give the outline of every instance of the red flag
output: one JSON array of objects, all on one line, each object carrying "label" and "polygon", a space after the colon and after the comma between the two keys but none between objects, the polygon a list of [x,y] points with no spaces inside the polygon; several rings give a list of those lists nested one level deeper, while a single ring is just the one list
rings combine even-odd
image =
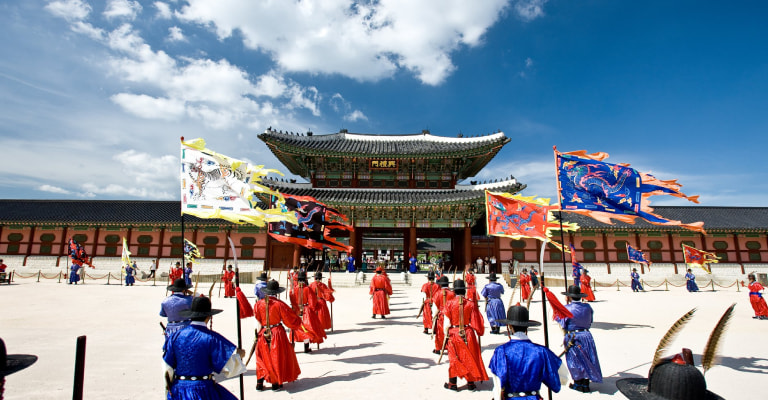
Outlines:
[{"label": "red flag", "polygon": [[552,307],[553,313],[553,319],[557,320],[567,318],[573,318],[573,314],[561,303],[555,294],[550,291],[547,287],[543,287],[542,289],[546,295],[547,299]]},{"label": "red flag", "polygon": [[241,287],[236,287],[235,292],[236,290],[236,296],[240,312],[239,315],[241,319],[250,317],[254,316],[254,311],[249,302],[247,298],[240,288]]},{"label": "red flag", "polygon": [[336,210],[321,203],[309,196],[298,196],[284,195],[286,208],[290,211],[294,211],[299,225],[294,225],[284,221],[268,224],[268,234],[277,241],[297,244],[304,247],[317,250],[329,248],[341,251],[350,252],[350,247],[334,239],[331,235],[331,231],[335,229],[351,231],[355,228],[346,223],[347,217]]},{"label": "red flag", "polygon": [[[559,210],[559,205],[549,205],[549,199],[544,198],[526,197],[504,193],[497,193],[486,191],[486,223],[488,235],[508,237],[516,239],[523,238],[531,238],[554,243],[551,239],[551,230],[560,228],[560,224],[554,218],[550,211]],[[574,224],[563,223],[563,230],[574,230],[579,228]]]},{"label": "red flag", "polygon": [[684,259],[686,264],[691,264],[700,267],[705,270],[709,273],[711,273],[708,267],[704,267],[708,263],[715,263],[719,262],[719,258],[713,253],[708,252],[697,249],[693,247],[682,244],[682,246],[684,253]]}]

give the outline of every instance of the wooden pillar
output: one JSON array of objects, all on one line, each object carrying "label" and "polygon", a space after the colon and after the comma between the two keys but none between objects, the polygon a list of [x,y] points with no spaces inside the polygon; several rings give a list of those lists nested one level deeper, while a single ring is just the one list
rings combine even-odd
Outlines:
[{"label": "wooden pillar", "polygon": [[164,240],[165,238],[166,228],[164,225],[161,229],[160,233],[159,246],[155,256],[158,260],[157,265],[159,271],[159,259],[163,257],[165,246]]},{"label": "wooden pillar", "polygon": [[94,234],[93,244],[90,253],[91,259],[96,256],[97,256],[97,252],[100,234],[100,226],[96,226],[96,228]]},{"label": "wooden pillar", "polygon": [[675,260],[674,243],[671,231],[669,234],[668,232],[668,240],[670,251],[671,256],[674,267],[674,273],[678,275],[678,269],[677,264]]},{"label": "wooden pillar", "polygon": [[[68,247],[67,238],[68,230],[68,226],[65,225],[63,228],[61,241],[60,242],[60,249],[58,254],[64,254],[66,258],[67,256],[68,258]],[[56,266],[59,267],[60,263],[61,257],[57,257],[57,262]]]},{"label": "wooden pillar", "polygon": [[609,254],[608,249],[608,243],[607,232],[603,231],[602,233],[603,239],[603,248],[604,260],[607,266],[607,273],[611,275],[611,270]]},{"label": "wooden pillar", "polygon": [[25,254],[25,260],[24,264],[26,264],[26,258],[30,256],[32,251],[32,247],[34,243],[34,236],[36,232],[36,225],[32,225],[30,231],[30,236]]},{"label": "wooden pillar", "polygon": [[292,266],[300,266],[301,248],[299,245],[294,244],[293,247],[294,248],[293,255]]},{"label": "wooden pillar", "polygon": [[739,237],[738,233],[734,233],[733,236],[734,240],[734,244],[736,251],[737,261],[740,265],[741,269],[741,274],[745,274],[745,270],[744,265],[742,259],[741,251],[739,241]]},{"label": "wooden pillar", "polygon": [[414,257],[417,255],[418,251],[417,237],[416,228],[413,226],[411,226],[408,231],[408,252],[414,256]]},{"label": "wooden pillar", "polygon": [[[641,245],[639,233],[636,230],[635,235],[637,249],[642,251],[643,247]],[[641,268],[641,273],[644,274],[645,272],[644,270],[645,264],[642,263],[640,264]],[[650,257],[650,253],[649,256],[647,257]]]},{"label": "wooden pillar", "polygon": [[469,223],[466,223],[464,230],[463,249],[464,247],[464,267],[466,268],[470,266],[472,261],[471,244],[472,239],[471,238],[471,228]]}]

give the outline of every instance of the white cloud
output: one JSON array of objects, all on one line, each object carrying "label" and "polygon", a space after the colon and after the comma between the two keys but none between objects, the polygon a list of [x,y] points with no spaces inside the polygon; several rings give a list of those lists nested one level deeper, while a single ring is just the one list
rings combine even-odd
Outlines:
[{"label": "white cloud", "polygon": [[43,184],[36,189],[38,190],[51,193],[62,194],[69,194],[72,193],[68,190],[59,187],[46,184]]},{"label": "white cloud", "polygon": [[186,41],[186,39],[181,29],[182,28],[176,27],[178,26],[174,26],[169,28],[169,31],[168,40],[173,42],[182,41]]},{"label": "white cloud", "polygon": [[527,68],[531,68],[533,65],[533,60],[529,57],[525,59],[525,67]]},{"label": "white cloud", "polygon": [[169,19],[172,17],[172,13],[169,5],[166,3],[159,1],[157,1],[153,3],[154,7],[156,8],[158,12],[157,13],[158,17],[164,19]]},{"label": "white cloud", "polygon": [[90,5],[80,0],[62,0],[58,1],[53,1],[47,4],[44,8],[54,15],[62,18],[70,22],[84,20],[89,14],[92,9]]},{"label": "white cloud", "polygon": [[289,71],[342,75],[362,81],[373,81],[392,76],[399,69],[409,70],[425,84],[438,85],[456,68],[449,57],[462,46],[479,46],[483,34],[496,22],[507,5],[509,0],[497,0],[481,2],[467,2],[463,0],[428,0],[417,2],[396,0],[365,3],[352,3],[348,0],[334,0],[291,2],[255,2],[248,0],[192,0],[176,14],[181,19],[213,27],[220,39],[229,38],[236,29],[240,33],[246,46],[270,54],[282,69]]},{"label": "white cloud", "polygon": [[544,16],[544,6],[548,0],[517,0],[515,3],[514,8],[516,12],[523,20],[527,21],[531,21],[537,18]]},{"label": "white cloud", "polygon": [[344,116],[344,120],[354,122],[361,120],[363,120],[367,121],[368,119],[363,112],[362,112],[358,110],[354,110],[354,111]]},{"label": "white cloud", "polygon": [[171,183],[178,179],[175,173],[179,163],[175,156],[167,155],[158,157],[134,150],[127,150],[112,157],[121,167],[122,174],[116,179],[118,183],[110,183],[102,185],[91,182],[81,183],[82,197],[95,197],[101,195],[120,197],[125,197],[163,199],[175,199],[177,195],[168,191]]},{"label": "white cloud", "polygon": [[142,6],[138,1],[124,0],[109,0],[103,14],[107,19],[124,18],[131,20],[134,20],[138,14],[142,11]]},{"label": "white cloud", "polygon": [[110,97],[113,102],[134,115],[149,119],[176,120],[185,114],[185,108],[184,103],[176,99],[156,98],[144,94],[137,95],[125,93],[120,93]]}]

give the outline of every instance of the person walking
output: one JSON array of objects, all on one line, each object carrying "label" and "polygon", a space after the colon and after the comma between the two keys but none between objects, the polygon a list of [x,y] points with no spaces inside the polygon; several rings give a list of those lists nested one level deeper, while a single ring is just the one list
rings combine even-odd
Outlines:
[{"label": "person walking", "polygon": [[568,371],[559,357],[546,347],[534,343],[527,337],[527,328],[541,325],[540,321],[530,321],[528,308],[518,305],[508,307],[505,318],[497,320],[498,323],[505,325],[513,331],[509,341],[495,348],[489,364],[490,376],[493,382],[493,399],[506,399],[513,396],[517,400],[536,400],[541,399],[541,384],[545,385],[556,393],[560,391],[562,385],[568,382]]},{"label": "person walking", "polygon": [[440,286],[435,283],[435,275],[434,271],[429,271],[427,275],[428,281],[422,285],[421,292],[425,295],[421,307],[422,311],[423,333],[428,334],[433,325],[432,314],[433,297],[435,293],[439,292]]},{"label": "person walking", "polygon": [[292,308],[302,320],[304,329],[298,329],[292,330],[292,333],[294,342],[304,342],[304,353],[311,353],[310,343],[315,343],[319,345],[327,337],[324,331],[324,327],[319,317],[318,311],[319,307],[317,298],[314,292],[309,287],[307,283],[307,276],[306,271],[300,270],[297,276],[297,282],[295,287],[291,291],[289,296]]},{"label": "person walking", "polygon": [[269,280],[262,291],[265,297],[258,300],[254,306],[254,314],[256,321],[257,340],[256,371],[257,383],[256,390],[264,391],[264,380],[271,384],[272,391],[282,390],[284,383],[296,381],[301,372],[293,346],[290,342],[286,333],[285,326],[294,331],[300,329],[302,321],[289,305],[279,299],[279,294],[285,291],[276,280]]},{"label": "person walking", "polygon": [[453,292],[455,296],[445,306],[443,329],[445,337],[443,347],[447,350],[449,359],[448,382],[443,385],[446,389],[458,391],[458,377],[467,381],[466,388],[471,391],[476,390],[476,382],[488,380],[488,376],[482,359],[478,336],[473,327],[473,316],[478,315],[475,302],[465,298],[466,290],[465,281],[458,279],[453,284]]},{"label": "person walking", "polygon": [[150,268],[150,273],[147,277],[147,279],[151,278],[155,278],[156,274],[157,266],[155,259],[154,261],[153,259]]},{"label": "person walking", "polygon": [[392,288],[389,278],[383,274],[383,268],[379,266],[375,269],[376,274],[371,279],[369,289],[369,293],[372,297],[373,307],[372,318],[376,319],[376,315],[380,315],[383,320],[390,314],[389,302],[389,298],[392,294]]},{"label": "person walking", "polygon": [[521,291],[521,302],[527,301],[531,294],[531,290],[530,286],[531,278],[528,273],[526,268],[523,268],[521,273],[519,276],[519,283]]},{"label": "person walking", "polygon": [[208,329],[207,324],[213,315],[220,313],[221,309],[212,309],[210,298],[203,296],[194,298],[189,309],[181,312],[181,316],[191,320],[190,325],[173,333],[165,343],[163,357],[168,375],[172,377],[170,387],[169,398],[185,400],[202,399],[211,399],[236,400],[236,397],[212,379],[214,374],[223,374],[227,379],[246,372],[243,362],[244,351],[218,333]]},{"label": "person walking", "polygon": [[580,287],[572,284],[564,294],[569,297],[569,302],[565,307],[572,313],[573,317],[560,318],[556,320],[565,331],[564,342],[567,366],[573,381],[568,387],[575,390],[586,393],[590,392],[590,381],[602,383],[602,373],[593,336],[589,330],[593,321],[593,310],[589,304],[579,301],[587,295],[581,293]]},{"label": "person walking", "polygon": [[585,294],[585,301],[591,302],[597,300],[591,287],[591,282],[592,278],[588,274],[589,271],[585,269],[582,274],[580,278],[581,285],[580,286],[581,292]]},{"label": "person walking", "polygon": [[181,312],[190,308],[193,298],[189,293],[191,286],[187,286],[185,281],[181,278],[174,280],[173,284],[168,286],[166,289],[172,293],[162,301],[159,316],[167,318],[167,324],[164,331],[165,336],[168,337],[173,333],[185,327],[190,323],[189,319],[182,318]]},{"label": "person walking", "polygon": [[79,265],[75,263],[73,263],[70,268],[70,272],[68,285],[69,284],[73,284],[77,285],[77,284],[80,280],[80,274],[79,272],[82,267]]},{"label": "person walking", "polygon": [[262,271],[257,279],[254,288],[254,294],[258,299],[262,299],[266,296],[263,290],[267,285],[268,275],[266,271]]},{"label": "person walking", "polygon": [[[758,319],[763,320],[768,319],[768,306],[762,294],[764,287],[760,283],[756,281],[756,277],[754,273],[750,273],[748,276],[749,283],[747,287],[749,288],[749,295],[750,303],[755,313],[754,319]],[[740,282],[744,287],[744,281]]]},{"label": "person walking", "polygon": [[633,292],[645,291],[640,281],[640,276],[636,268],[633,268],[631,274],[630,273],[631,281],[631,287]]},{"label": "person walking", "polygon": [[183,278],[188,286],[192,286],[192,281],[191,277],[193,273],[193,269],[192,262],[187,262],[185,267],[183,271]]},{"label": "person walking", "polygon": [[501,296],[504,292],[504,286],[496,282],[498,278],[495,273],[491,272],[487,277],[489,283],[485,285],[481,292],[482,297],[484,298],[486,302],[485,309],[487,318],[491,327],[491,334],[500,334],[500,328],[501,324],[497,321],[503,319],[506,317],[504,305]]},{"label": "person walking", "polygon": [[134,276],[136,271],[134,267],[130,264],[126,264],[125,267],[125,285],[128,286],[133,286],[135,282],[135,276]]},{"label": "person walking", "polygon": [[328,303],[331,303],[335,301],[333,290],[329,288],[326,284],[322,282],[322,273],[318,271],[314,276],[315,280],[312,284],[309,285],[311,291],[313,291],[317,299],[318,308],[317,308],[318,316],[322,325],[325,330],[331,329],[333,325],[329,308]]},{"label": "person walking", "polygon": [[699,291],[699,287],[697,285],[695,281],[696,277],[695,276],[692,272],[690,268],[689,267],[685,276],[686,282],[686,289],[690,292],[697,292]]},{"label": "person walking", "polygon": [[449,289],[449,281],[447,276],[443,275],[437,280],[437,284],[440,286],[441,290],[435,293],[432,299],[432,301],[436,308],[436,312],[433,318],[434,338],[435,339],[433,353],[436,354],[440,354],[445,337],[443,328],[444,320],[445,305],[455,296],[454,292]]},{"label": "person walking", "polygon": [[225,294],[224,295],[225,298],[230,298],[235,297],[235,288],[234,284],[235,276],[235,271],[233,271],[232,265],[228,265],[227,270],[223,272],[221,279],[223,281]]}]

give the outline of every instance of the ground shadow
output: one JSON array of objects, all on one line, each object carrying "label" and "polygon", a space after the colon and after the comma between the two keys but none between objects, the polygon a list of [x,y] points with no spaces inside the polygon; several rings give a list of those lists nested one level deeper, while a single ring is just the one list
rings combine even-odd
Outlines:
[{"label": "ground shadow", "polygon": [[307,390],[311,390],[324,385],[336,382],[345,381],[353,381],[366,378],[366,377],[384,372],[384,368],[369,369],[371,370],[358,371],[346,374],[334,375],[325,375],[318,377],[313,377],[305,378],[301,377],[296,381],[292,383],[288,383],[284,385],[284,391],[291,393],[299,393]]},{"label": "ground shadow", "polygon": [[597,322],[596,322],[593,322],[591,328],[591,329],[610,330],[616,330],[628,328],[653,328],[653,326],[649,325],[622,323]]},{"label": "ground shadow", "polygon": [[[599,383],[590,382],[590,388],[594,392],[598,392],[602,394],[612,395],[617,393],[618,389],[615,383],[619,380],[629,378],[647,378],[647,376],[642,376],[634,373],[618,372],[618,373],[607,377],[603,377],[603,381]],[[565,386],[564,389],[569,390],[567,386]]]},{"label": "ground shadow", "polygon": [[[413,322],[397,321],[397,319],[404,319],[407,317],[401,317],[389,318],[384,319],[376,318],[378,319],[373,319],[369,322],[364,322],[356,324],[358,325],[369,326],[373,325],[378,326],[397,325],[410,326],[421,326],[422,322],[415,319],[411,321]],[[406,318],[410,319],[413,317],[408,317]]]},{"label": "ground shadow", "polygon": [[[713,366],[724,366],[741,372],[745,372],[763,374],[768,373],[768,359],[753,357],[748,357],[738,358],[734,357],[718,356],[716,360],[716,364]],[[701,365],[701,355],[695,355],[695,358],[697,365]]]},{"label": "ground shadow", "polygon": [[[340,355],[347,351],[352,350],[358,350],[362,349],[375,347],[380,346],[383,342],[373,342],[369,343],[363,343],[356,345],[345,346],[323,347],[319,350],[320,353],[325,354]],[[315,352],[314,348],[312,352]]]},{"label": "ground shadow", "polygon": [[367,328],[351,329],[339,329],[331,331],[326,331],[326,334],[332,335],[336,335],[341,334],[353,332],[364,332],[373,330],[376,328],[369,327],[365,327]]},{"label": "ground shadow", "polygon": [[[438,359],[418,357],[413,357],[397,354],[385,353],[381,353],[373,356],[368,355],[364,356],[336,359],[333,361],[355,364],[363,364],[367,365],[378,364],[395,364],[406,369],[415,370],[427,369],[433,367]],[[444,355],[444,360],[448,360],[447,359]]]}]

